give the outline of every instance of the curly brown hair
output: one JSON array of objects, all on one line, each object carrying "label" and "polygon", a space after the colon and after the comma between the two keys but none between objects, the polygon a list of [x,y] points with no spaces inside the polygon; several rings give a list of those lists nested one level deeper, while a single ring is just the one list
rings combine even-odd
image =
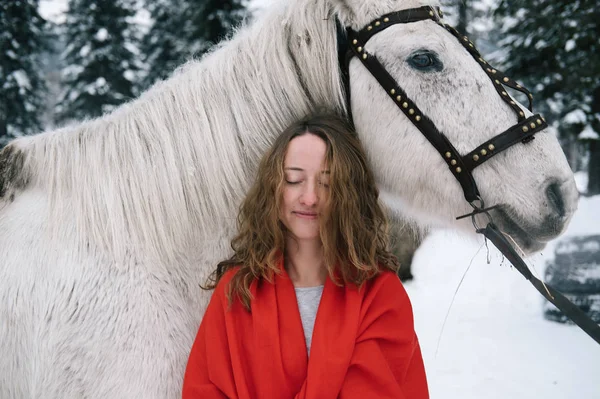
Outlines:
[{"label": "curly brown hair", "polygon": [[228,296],[230,305],[235,297],[239,298],[246,309],[250,310],[251,295],[250,286],[256,280],[272,281],[273,273],[280,273],[278,263],[285,250],[285,227],[279,218],[284,180],[284,161],[288,145],[294,138],[307,134],[313,134],[326,142],[326,160],[330,173],[330,194],[324,215],[320,219],[320,237],[323,245],[324,263],[332,280],[337,284],[353,284],[360,286],[367,280],[373,278],[384,268],[396,272],[399,266],[396,258],[388,249],[388,226],[386,218],[378,199],[379,193],[360,141],[350,125],[341,117],[330,114],[321,114],[308,117],[294,123],[282,132],[260,162],[256,179],[241,206],[238,218],[238,232],[231,244],[234,254],[231,258],[220,262],[203,288],[213,290],[226,271],[239,266],[229,285]]}]

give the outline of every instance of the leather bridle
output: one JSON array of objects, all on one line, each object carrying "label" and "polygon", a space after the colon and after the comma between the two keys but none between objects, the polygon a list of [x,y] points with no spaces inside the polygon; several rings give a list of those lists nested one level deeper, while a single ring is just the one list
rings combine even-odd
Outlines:
[{"label": "leather bridle", "polygon": [[[436,149],[449,167],[450,171],[460,184],[466,200],[475,210],[471,213],[457,218],[470,216],[478,233],[482,234],[495,245],[537,290],[596,341],[600,345],[600,327],[581,310],[560,293],[535,277],[503,233],[494,224],[488,211],[494,207],[486,208],[472,173],[474,169],[495,155],[519,143],[525,145],[534,139],[534,135],[547,127],[546,121],[538,114],[527,117],[519,105],[511,98],[506,89],[508,87],[526,94],[529,101],[528,110],[532,111],[532,94],[525,88],[486,62],[468,37],[462,35],[454,28],[441,21],[441,9],[427,6],[404,10],[390,13],[374,20],[358,32],[348,28],[342,28],[338,20],[338,48],[341,74],[346,94],[347,109],[352,122],[349,76],[349,64],[352,58],[356,57],[377,81],[396,105]],[[465,155],[461,155],[435,124],[408,96],[401,86],[387,71],[374,54],[368,52],[365,48],[366,42],[376,34],[394,25],[418,22],[431,20],[454,36],[487,74],[499,96],[509,105],[516,115],[517,123],[474,149]],[[489,222],[485,228],[479,228],[474,217],[484,213],[488,218]]]},{"label": "leather bridle", "polygon": [[[547,127],[545,120],[539,114],[526,118],[524,112],[508,94],[504,85],[527,94],[529,101],[529,109],[532,110],[532,96],[529,91],[487,63],[481,56],[473,44],[466,36],[462,36],[452,27],[443,23],[440,18],[441,10],[431,7],[426,6],[418,8],[400,11],[387,14],[373,21],[358,32],[346,28],[347,42],[347,50],[344,61],[344,70],[347,71],[350,60],[354,57],[358,58],[397,106],[436,149],[445,161],[454,177],[458,180],[463,190],[465,198],[469,203],[479,201],[481,197],[472,173],[474,169],[495,155],[518,143],[527,143],[533,139],[534,135]],[[464,156],[459,153],[445,135],[441,133],[431,119],[421,111],[416,103],[410,99],[399,83],[392,77],[378,60],[376,55],[366,51],[365,45],[374,35],[394,25],[417,22],[431,20],[455,36],[462,45],[475,59],[489,77],[499,95],[511,108],[517,116],[517,124],[480,145]],[[350,88],[348,84],[346,91],[349,106]]]}]

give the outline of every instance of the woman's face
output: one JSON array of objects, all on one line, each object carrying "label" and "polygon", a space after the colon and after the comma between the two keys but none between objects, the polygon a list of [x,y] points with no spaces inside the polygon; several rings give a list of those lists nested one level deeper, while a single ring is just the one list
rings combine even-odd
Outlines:
[{"label": "woman's face", "polygon": [[280,210],[280,219],[286,227],[288,232],[297,240],[320,240],[319,231],[319,219],[326,203],[329,187],[329,171],[326,166],[326,143],[317,136],[309,133],[293,138],[288,145],[284,161],[284,177],[281,209]]}]

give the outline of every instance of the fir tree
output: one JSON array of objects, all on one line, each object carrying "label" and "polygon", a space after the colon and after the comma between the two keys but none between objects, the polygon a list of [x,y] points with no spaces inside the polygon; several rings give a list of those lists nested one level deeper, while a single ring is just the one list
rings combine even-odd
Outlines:
[{"label": "fir tree", "polygon": [[180,1],[166,0],[148,2],[148,4],[154,24],[144,38],[142,48],[148,73],[142,84],[142,89],[146,88],[158,80],[163,79],[170,75],[175,68],[191,58],[201,56],[215,44],[228,36],[244,17],[246,12],[245,3],[241,0],[184,0]]},{"label": "fir tree", "polygon": [[[545,102],[544,110],[549,118],[556,122],[562,141],[570,145],[582,145],[575,142],[577,138],[585,139],[589,156],[588,169],[589,180],[588,195],[600,194],[600,146],[598,142],[598,134],[600,130],[600,51],[600,25],[597,12],[597,1],[589,0],[556,0],[551,2],[540,0],[502,0],[495,15],[504,23],[506,52],[505,60],[506,72],[522,79],[533,88],[537,99]],[[577,168],[576,161],[571,157],[571,167]]]},{"label": "fir tree", "polygon": [[38,0],[0,1],[0,148],[11,139],[18,136],[30,134],[40,131],[42,127],[39,116],[43,107],[45,91],[44,79],[40,76],[41,64],[40,54],[47,49],[47,44],[43,39],[43,32],[46,21],[38,14]]},{"label": "fir tree", "polygon": [[129,20],[135,15],[134,0],[70,0],[65,25],[65,40],[67,46],[63,54],[63,83],[66,88],[57,106],[57,115],[59,121],[95,117],[111,110],[120,104],[135,97],[134,84],[138,70],[136,59],[137,45],[136,28]]},{"label": "fir tree", "polygon": [[157,81],[165,78],[170,75],[175,68],[183,63],[190,53],[187,47],[188,43],[185,37],[185,19],[182,10],[171,0],[158,0],[148,2],[148,7],[153,24],[149,30],[144,36],[140,48],[144,58],[144,62],[147,70],[146,76],[141,83],[141,88],[145,89]]},{"label": "fir tree", "polygon": [[187,6],[185,10],[185,17],[188,22],[186,28],[186,37],[192,45],[191,50],[196,54],[202,54],[215,44],[224,39],[243,18],[245,7],[242,0],[187,0]]}]

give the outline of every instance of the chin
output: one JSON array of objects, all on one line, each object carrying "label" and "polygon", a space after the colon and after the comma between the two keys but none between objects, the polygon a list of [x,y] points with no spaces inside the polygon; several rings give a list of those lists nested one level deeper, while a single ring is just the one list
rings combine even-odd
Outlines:
[{"label": "chin", "polygon": [[288,234],[293,238],[296,240],[301,241],[308,241],[319,240],[320,242],[320,236],[319,231],[308,231],[305,229],[288,229]]}]

